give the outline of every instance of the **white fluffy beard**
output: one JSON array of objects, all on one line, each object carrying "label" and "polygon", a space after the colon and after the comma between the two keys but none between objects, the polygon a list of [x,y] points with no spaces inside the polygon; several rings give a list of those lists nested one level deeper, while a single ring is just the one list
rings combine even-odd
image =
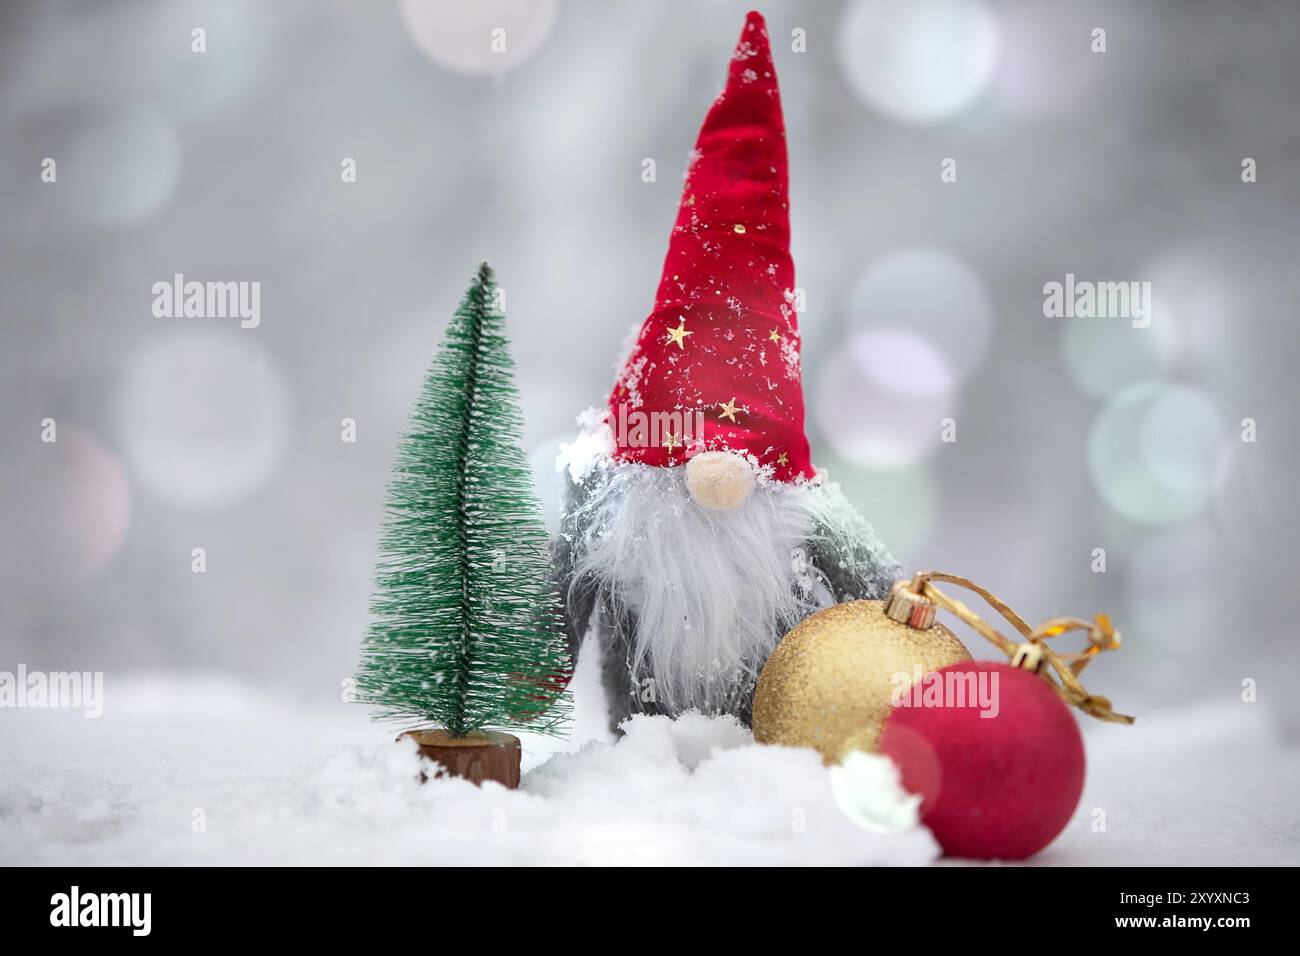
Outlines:
[{"label": "white fluffy beard", "polygon": [[747,703],[764,661],[787,630],[811,612],[834,602],[831,585],[809,557],[809,539],[816,533],[834,542],[858,537],[866,525],[834,485],[761,481],[745,503],[732,511],[716,512],[699,507],[686,491],[684,469],[607,462],[582,479],[583,499],[566,515],[563,532],[571,550],[571,589],[593,589],[606,612],[635,620],[626,650],[630,674],[637,683],[651,677],[658,708],[674,714],[693,708],[706,713],[736,713]]}]

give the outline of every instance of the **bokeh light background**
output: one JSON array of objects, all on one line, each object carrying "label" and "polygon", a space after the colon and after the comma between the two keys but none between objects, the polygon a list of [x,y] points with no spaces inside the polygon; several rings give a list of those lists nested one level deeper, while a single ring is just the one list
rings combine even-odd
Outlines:
[{"label": "bokeh light background", "polygon": [[[650,308],[693,136],[718,88],[746,6],[729,1],[183,2],[7,3],[0,10],[0,438],[0,668],[105,670],[111,675],[145,670],[234,673],[307,698],[337,698],[363,632],[383,496],[395,444],[427,360],[479,257],[492,260],[504,286],[532,457],[553,519],[555,450],[582,409],[603,400],[624,335]],[[794,253],[804,290],[805,388],[814,453],[907,564],[966,573],[1033,618],[1110,611],[1127,647],[1093,668],[1091,683],[1127,711],[1237,695],[1246,677],[1292,735],[1300,731],[1296,628],[1296,259],[1300,218],[1299,7],[1286,3],[858,1],[766,4],[790,133]],[[233,319],[155,319],[150,286],[179,272],[191,279],[261,282],[262,325],[246,331]],[[1069,273],[1088,280],[1151,281],[1155,302],[1149,329],[1113,319],[1045,319],[1042,286]],[[39,441],[43,418],[58,421],[58,444]],[[1241,182],[1242,158],[1258,160],[1259,182]],[[358,442],[340,442],[340,419],[356,419]],[[192,28],[206,29],[208,53],[190,52]],[[57,159],[57,184],[39,181],[45,156]],[[939,181],[943,158],[957,159],[957,183]],[[1090,51],[1093,28],[1107,30],[1107,53]],[[1242,418],[1256,420],[1258,441],[1240,441]],[[339,181],[346,157],[357,160],[358,182]],[[195,547],[207,550],[207,573],[190,571]],[[656,159],[657,182],[642,182],[642,159]],[[1106,573],[1092,571],[1094,548],[1106,549]],[[792,30],[806,31],[806,52],[791,51]],[[490,50],[495,28],[505,29],[506,53]],[[948,417],[958,440],[939,440]]]}]

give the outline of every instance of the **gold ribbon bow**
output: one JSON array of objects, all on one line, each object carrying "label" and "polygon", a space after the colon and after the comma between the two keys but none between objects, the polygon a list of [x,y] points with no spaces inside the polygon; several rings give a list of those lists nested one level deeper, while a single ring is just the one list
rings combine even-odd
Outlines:
[{"label": "gold ribbon bow", "polygon": [[[911,581],[897,581],[886,605],[886,613],[893,619],[923,628],[933,622],[933,607],[940,607],[950,612],[995,645],[1007,655],[1012,665],[1038,673],[1059,692],[1066,701],[1098,719],[1131,725],[1136,718],[1114,712],[1107,697],[1089,694],[1077,677],[1101,651],[1118,649],[1121,644],[1120,634],[1114,629],[1107,615],[1099,614],[1092,622],[1072,617],[1052,618],[1033,628],[1011,608],[990,592],[966,578],[943,572],[925,571],[916,573]],[[1013,626],[1024,640],[1016,642],[1003,635],[960,601],[945,594],[934,585],[935,581],[950,583],[976,593]],[[1080,653],[1059,654],[1048,645],[1048,640],[1075,631],[1086,631],[1087,645]]]}]

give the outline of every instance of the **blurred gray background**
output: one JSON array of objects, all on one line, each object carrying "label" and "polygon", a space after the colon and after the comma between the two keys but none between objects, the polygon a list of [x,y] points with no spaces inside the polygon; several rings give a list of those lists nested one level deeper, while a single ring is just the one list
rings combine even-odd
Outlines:
[{"label": "blurred gray background", "polygon": [[[111,675],[146,670],[237,674],[306,699],[336,699],[362,636],[389,461],[429,356],[478,259],[490,258],[503,287],[539,488],[554,506],[553,455],[583,408],[604,402],[621,340],[651,307],[689,149],[722,79],[748,5],[729,2],[173,2],[5,3],[0,10],[0,668],[106,670]],[[1261,702],[1297,731],[1294,507],[1297,222],[1300,218],[1299,6],[1291,3],[864,1],[765,4],[788,122],[795,264],[805,296],[804,381],[814,459],[839,481],[905,563],[967,574],[1031,618],[1110,611],[1127,645],[1091,670],[1089,685],[1127,712],[1240,695],[1242,679],[1258,679]],[[179,273],[188,279],[261,282],[261,326],[242,330],[237,319],[154,317],[152,285]],[[1043,284],[1077,279],[1152,283],[1151,327],[1117,318],[1045,318]],[[191,571],[193,548],[206,549],[207,573]],[[342,419],[356,420],[357,442],[340,440]],[[45,418],[57,421],[57,443],[40,441]],[[1242,182],[1244,158],[1257,161],[1258,182]],[[956,160],[957,182],[940,181],[944,159]],[[956,442],[939,440],[943,419],[955,421]],[[505,29],[505,53],[491,51],[493,28]],[[193,29],[205,30],[206,53],[192,52]],[[56,160],[56,182],[41,181],[44,159]],[[340,181],[349,157],[358,181]]]}]

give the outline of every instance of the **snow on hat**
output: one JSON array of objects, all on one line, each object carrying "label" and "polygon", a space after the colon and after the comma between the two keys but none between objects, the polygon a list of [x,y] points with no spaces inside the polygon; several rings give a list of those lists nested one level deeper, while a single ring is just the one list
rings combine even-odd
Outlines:
[{"label": "snow on hat", "polygon": [[777,81],[764,19],[750,12],[730,64],[727,84],[705,119],[692,155],[653,310],[646,319],[610,395],[611,424],[616,434],[615,458],[657,466],[678,466],[700,450],[726,450],[746,455],[784,482],[812,476],[801,387],[799,330],[793,304],[794,272],[789,247],[788,183],[785,133]]}]

